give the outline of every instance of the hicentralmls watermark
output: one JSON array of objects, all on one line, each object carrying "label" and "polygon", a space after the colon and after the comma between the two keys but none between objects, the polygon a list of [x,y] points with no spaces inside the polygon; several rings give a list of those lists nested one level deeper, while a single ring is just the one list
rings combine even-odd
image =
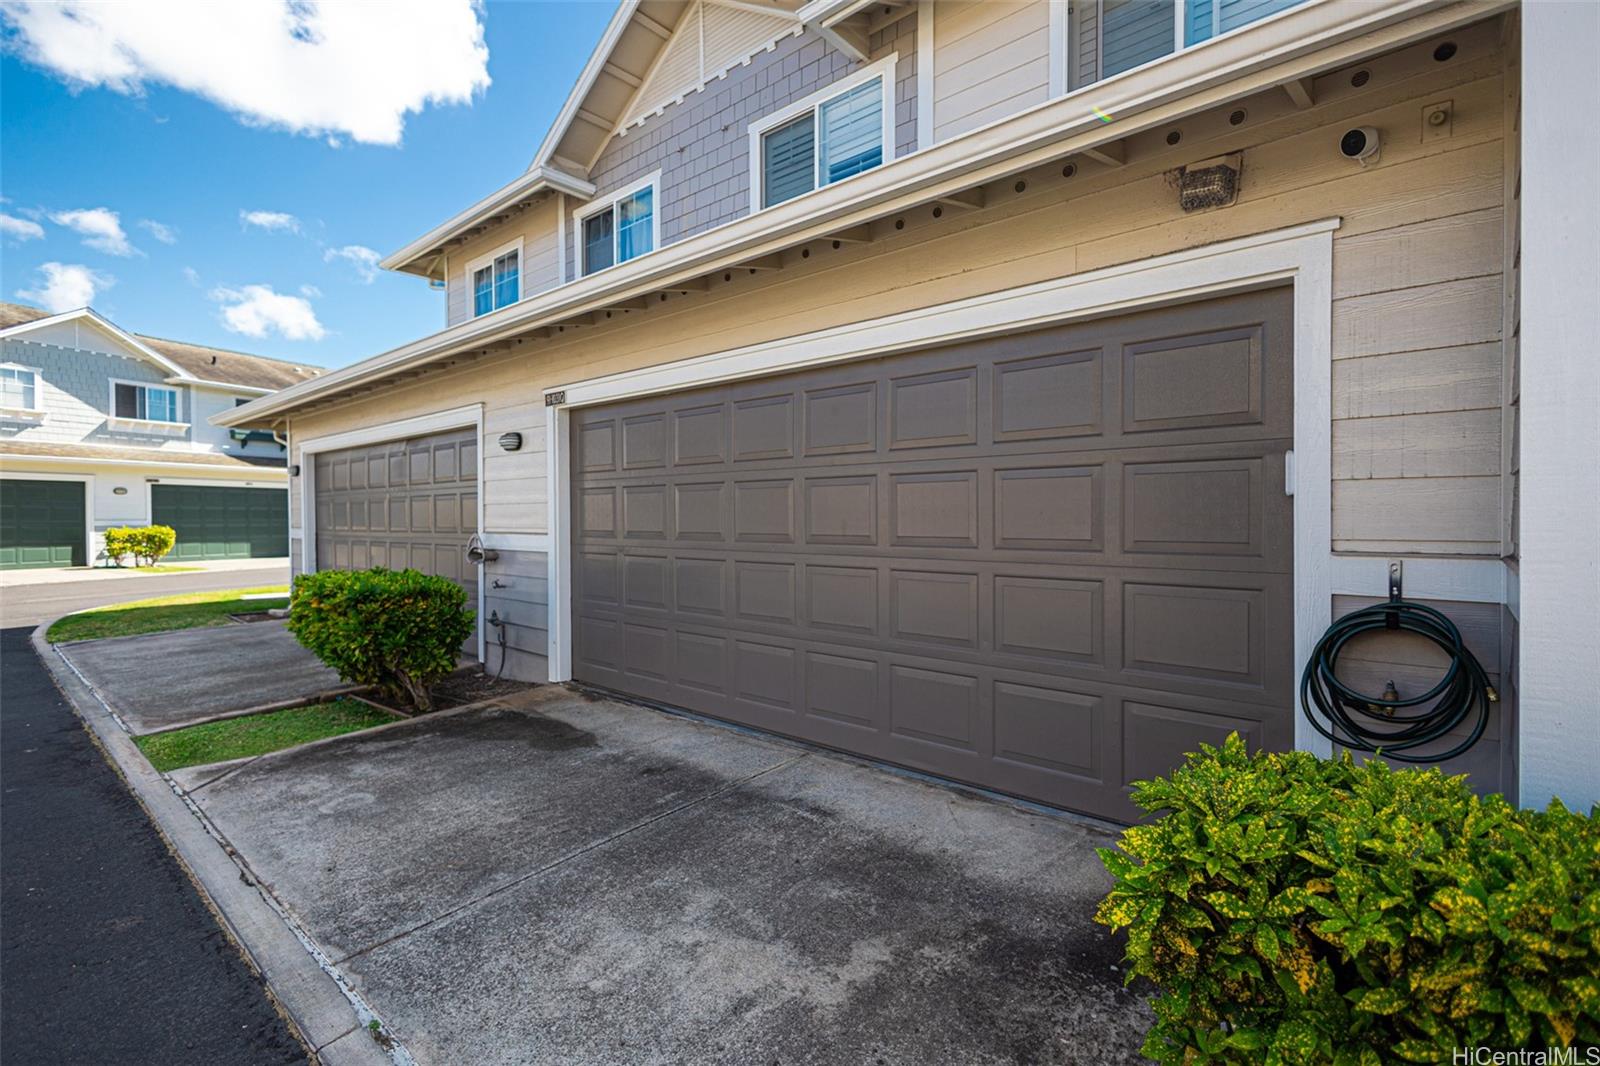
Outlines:
[{"label": "hicentralmls watermark", "polygon": [[1452,1066],[1600,1066],[1600,1047],[1572,1047],[1561,1048],[1501,1050],[1487,1047],[1456,1048],[1452,1053]]}]

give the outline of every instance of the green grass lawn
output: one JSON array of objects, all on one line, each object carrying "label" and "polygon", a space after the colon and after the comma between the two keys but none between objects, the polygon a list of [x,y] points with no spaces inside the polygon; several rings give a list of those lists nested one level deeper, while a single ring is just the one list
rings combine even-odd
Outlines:
[{"label": "green grass lawn", "polygon": [[[287,605],[288,586],[276,585],[263,587],[185,594],[127,602],[77,613],[58,620],[46,633],[51,643],[143,634],[165,631],[230,624],[229,614],[261,611]],[[284,598],[243,600],[241,596],[280,591]]]},{"label": "green grass lawn", "polygon": [[158,564],[153,566],[143,566],[136,568],[129,567],[121,568],[130,573],[143,574],[153,574],[183,572],[193,572],[202,570],[202,567],[171,564]]},{"label": "green grass lawn", "polygon": [[352,699],[342,698],[335,701],[211,722],[159,734],[135,738],[137,744],[157,770],[164,771],[254,756],[398,720],[397,716]]}]

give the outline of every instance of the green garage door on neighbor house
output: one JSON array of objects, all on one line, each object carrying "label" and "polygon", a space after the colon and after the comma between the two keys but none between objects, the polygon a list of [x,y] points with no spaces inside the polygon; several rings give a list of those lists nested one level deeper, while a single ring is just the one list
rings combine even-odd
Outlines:
[{"label": "green garage door on neighbor house", "polygon": [[78,566],[87,564],[85,483],[80,481],[57,481],[5,478],[0,480],[0,569],[15,569]]},{"label": "green garage door on neighbor house", "polygon": [[288,537],[287,490],[280,489],[158,484],[150,486],[152,523],[173,527],[178,536],[169,560],[200,560],[286,557],[289,553]]}]

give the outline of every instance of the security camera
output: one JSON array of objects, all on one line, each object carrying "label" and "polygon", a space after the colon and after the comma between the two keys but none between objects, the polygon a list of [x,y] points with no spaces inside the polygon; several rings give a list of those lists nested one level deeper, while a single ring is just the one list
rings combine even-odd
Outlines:
[{"label": "security camera", "polygon": [[1346,158],[1365,164],[1370,160],[1375,160],[1380,150],[1380,135],[1376,127],[1364,126],[1348,130],[1342,137],[1340,143],[1341,154]]}]

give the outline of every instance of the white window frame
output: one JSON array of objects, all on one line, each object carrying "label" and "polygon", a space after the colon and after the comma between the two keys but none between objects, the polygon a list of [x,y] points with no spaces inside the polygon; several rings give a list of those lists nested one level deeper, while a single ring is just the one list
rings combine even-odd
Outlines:
[{"label": "white window frame", "polygon": [[[522,301],[527,291],[524,283],[526,262],[523,250],[524,238],[520,236],[511,241],[471,260],[465,265],[465,285],[468,319],[482,318]],[[486,266],[492,267],[495,260],[512,251],[516,251],[518,260],[518,290],[517,299],[505,305],[494,307],[487,312],[477,313],[475,306],[475,273]]]},{"label": "white window frame", "polygon": [[[795,119],[808,112],[817,112],[823,104],[877,78],[881,78],[882,104],[881,108],[883,161],[876,170],[893,162],[895,158],[895,75],[898,53],[891,53],[830,85],[752,123],[747,127],[751,198],[751,214],[769,209],[763,206],[763,155],[760,142],[766,133]],[[788,203],[850,179],[845,178],[827,185],[814,184],[813,190],[782,202]],[[814,155],[822,150],[819,130],[814,140]]]},{"label": "white window frame", "polygon": [[[145,381],[111,378],[108,382],[108,404],[107,413],[108,421],[121,424],[131,424],[143,427],[151,426],[178,429],[189,429],[189,424],[185,421],[184,404],[184,390],[170,385]],[[175,397],[174,410],[177,417],[175,421],[141,418],[118,415],[116,409],[116,388],[119,384],[132,386],[148,390],[157,389],[173,393]]]},{"label": "white window frame", "polygon": [[39,368],[13,362],[0,363],[0,370],[10,370],[27,372],[33,376],[34,404],[30,407],[11,406],[0,400],[0,410],[16,414],[31,416],[41,415],[45,413],[43,382],[42,372]]},{"label": "white window frame", "polygon": [[[657,170],[633,183],[598,197],[572,212],[574,250],[576,265],[575,280],[600,274],[628,262],[633,262],[661,250],[660,228],[662,205],[660,185],[661,171]],[[623,261],[617,257],[620,228],[614,216],[612,237],[613,245],[613,262],[608,266],[592,272],[586,270],[586,244],[584,238],[584,221],[592,216],[614,208],[617,203],[647,188],[652,190],[652,211],[651,220],[652,250]]]}]

